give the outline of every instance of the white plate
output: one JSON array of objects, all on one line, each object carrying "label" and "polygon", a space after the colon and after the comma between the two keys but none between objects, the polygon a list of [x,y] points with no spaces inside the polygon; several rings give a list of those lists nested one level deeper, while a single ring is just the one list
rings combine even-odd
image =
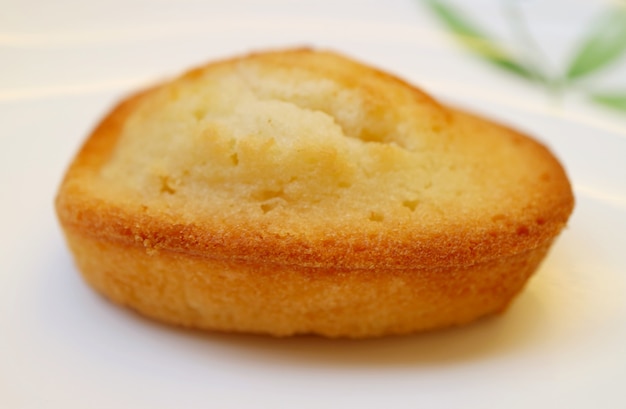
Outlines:
[{"label": "white plate", "polygon": [[[261,23],[252,13],[242,15],[237,31],[224,26],[224,16],[206,17],[217,25],[183,30],[164,40],[152,28],[122,33],[120,38],[94,35],[83,42],[71,35],[52,37],[51,43],[21,44],[16,55],[23,68],[40,60],[50,70],[26,77],[17,68],[0,88],[0,122],[3,130],[1,160],[3,199],[0,215],[0,408],[202,408],[292,407],[433,408],[626,407],[623,385],[626,378],[626,257],[623,240],[626,230],[626,136],[623,123],[576,104],[553,109],[542,96],[446,47],[435,32],[414,30],[410,24],[390,24],[411,10],[398,2],[377,21],[372,4],[370,14],[351,20],[346,12],[321,28],[322,17],[300,15],[301,21],[283,21],[270,12]],[[537,274],[505,315],[462,328],[405,337],[362,341],[328,340],[311,337],[276,339],[254,336],[210,334],[173,329],[144,319],[108,303],[83,284],[73,266],[52,212],[53,196],[64,169],[84,135],[122,91],[213,56],[232,54],[245,49],[284,44],[284,30],[290,30],[290,42],[331,46],[403,75],[447,100],[493,116],[533,134],[549,144],[565,164],[574,183],[577,205],[570,224]],[[219,45],[200,45],[191,41],[199,35],[220,34]],[[427,32],[428,40],[412,40],[404,35]],[[471,78],[456,77],[458,68]]]}]

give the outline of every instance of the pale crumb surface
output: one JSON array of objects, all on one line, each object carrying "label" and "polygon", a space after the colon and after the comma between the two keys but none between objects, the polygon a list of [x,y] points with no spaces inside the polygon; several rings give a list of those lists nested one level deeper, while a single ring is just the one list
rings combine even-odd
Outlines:
[{"label": "pale crumb surface", "polygon": [[330,220],[337,224],[418,223],[422,226],[439,226],[504,215],[522,199],[527,200],[546,168],[531,152],[536,148],[512,132],[441,106],[424,94],[397,80],[333,54],[297,52],[270,54],[229,61],[194,71],[149,95],[129,117],[111,159],[104,167],[93,188],[130,201],[137,199],[153,211],[177,214],[188,221],[205,217],[239,217],[243,214],[270,220],[276,218],[287,224],[312,226]]}]

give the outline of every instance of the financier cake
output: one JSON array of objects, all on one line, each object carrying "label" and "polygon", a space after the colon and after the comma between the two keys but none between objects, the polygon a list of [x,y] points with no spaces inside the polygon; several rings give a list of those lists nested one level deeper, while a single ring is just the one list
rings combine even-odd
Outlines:
[{"label": "financier cake", "polygon": [[312,333],[330,337],[366,337],[401,334],[463,324],[504,310],[529,279],[568,220],[575,201],[564,169],[546,147],[520,132],[443,104],[398,78],[331,52],[297,49],[253,54],[213,63],[190,71],[176,79],[130,97],[116,106],[92,133],[71,164],[55,199],[58,216],[77,266],[88,283],[111,300],[152,318],[173,324],[210,330],[272,334],[278,336]]}]

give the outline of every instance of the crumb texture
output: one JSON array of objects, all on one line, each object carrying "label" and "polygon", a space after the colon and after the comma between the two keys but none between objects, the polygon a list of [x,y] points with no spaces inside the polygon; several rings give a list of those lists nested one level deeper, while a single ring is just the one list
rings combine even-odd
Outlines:
[{"label": "crumb texture", "polygon": [[445,108],[420,91],[395,78],[331,53],[302,51],[262,54],[199,68],[149,94],[127,118],[110,161],[101,170],[98,189],[143,202],[154,210],[194,218],[213,217],[218,211],[224,218],[251,215],[297,225],[333,222],[400,225],[408,222],[439,226],[470,218],[483,219],[488,215],[506,214],[524,197],[540,191],[541,174],[552,170],[536,158],[537,147],[512,131],[486,123],[477,118]]}]

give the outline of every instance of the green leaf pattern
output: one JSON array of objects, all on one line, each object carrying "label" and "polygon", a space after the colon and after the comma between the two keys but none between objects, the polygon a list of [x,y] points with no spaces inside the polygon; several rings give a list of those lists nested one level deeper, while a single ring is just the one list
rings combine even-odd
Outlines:
[{"label": "green leaf pattern", "polygon": [[519,76],[532,80],[542,76],[530,67],[517,60],[513,55],[502,47],[468,20],[462,14],[443,2],[438,0],[427,0],[428,5],[435,14],[446,27],[455,34],[457,39],[466,47],[490,63]]},{"label": "green leaf pattern", "polygon": [[574,80],[591,74],[607,66],[618,59],[626,50],[626,8],[622,9],[608,11],[598,22],[589,35],[584,41],[580,49],[573,60],[566,75],[569,80]]},{"label": "green leaf pattern", "polygon": [[626,112],[626,92],[619,94],[615,93],[609,94],[599,94],[601,93],[591,95],[592,100],[599,104],[603,105],[610,108],[621,110]]},{"label": "green leaf pattern", "polygon": [[[579,81],[596,75],[604,69],[617,62],[626,52],[626,6],[616,4],[603,15],[583,38],[580,45],[576,50],[569,65],[563,74],[550,77],[538,68],[524,61],[503,46],[489,34],[467,18],[464,13],[444,0],[423,0],[433,14],[455,37],[466,49],[490,64],[519,77],[539,84],[545,87],[548,92],[554,92],[556,83],[562,86],[573,86]],[[587,97],[599,105],[626,113],[626,93],[587,91]]]}]

